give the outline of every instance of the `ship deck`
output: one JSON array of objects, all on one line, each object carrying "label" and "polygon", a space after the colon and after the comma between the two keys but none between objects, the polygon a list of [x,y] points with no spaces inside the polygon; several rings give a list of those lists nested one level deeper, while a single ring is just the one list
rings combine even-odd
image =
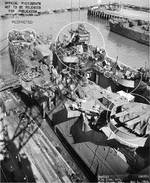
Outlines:
[{"label": "ship deck", "polygon": [[[19,80],[22,87],[29,92],[31,92],[31,87],[36,85],[44,88],[44,86],[53,87],[54,84],[50,81],[51,76],[47,66],[41,61],[40,60],[38,54],[33,55],[33,52],[35,48],[27,49],[24,48],[22,51],[22,55],[20,52],[20,54],[16,53],[16,55],[13,55],[15,61],[16,57],[15,59],[16,56],[21,58],[23,60],[24,64],[26,67],[26,72],[22,71],[19,77]],[[32,72],[32,68],[37,68],[38,71],[36,71]],[[26,79],[30,78],[30,77],[32,78],[26,81]],[[40,74],[39,72],[39,68],[41,69]]]},{"label": "ship deck", "polygon": [[[67,100],[66,102],[62,103],[56,108],[50,116],[52,118],[55,128],[63,135],[65,139],[71,146],[74,150],[82,159],[94,174],[103,175],[110,175],[115,177],[117,175],[126,175],[129,165],[133,164],[134,160],[132,152],[127,147],[120,144],[113,140],[109,139],[104,133],[100,131],[98,132],[91,129],[85,127],[79,117],[81,113],[80,111],[73,111],[68,108],[70,101]],[[82,110],[89,111],[95,104],[95,100],[100,97],[107,95],[108,99],[112,97],[112,100],[115,100],[114,97],[117,99],[118,95],[110,93],[105,90],[94,84],[82,88],[86,93],[88,97],[87,103],[83,101],[83,105],[84,105]],[[120,98],[119,105],[122,100],[123,103],[123,99]],[[118,150],[116,149],[121,148]]]},{"label": "ship deck", "polygon": [[[65,108],[64,108],[54,113],[53,120],[53,122],[55,126],[60,132],[75,151],[82,159],[91,170],[94,174],[103,175],[110,175],[114,176],[121,175],[125,174],[124,175],[128,174],[126,172],[128,168],[129,167],[126,159],[125,156],[115,149],[108,146],[109,141],[107,141],[107,138],[103,133],[92,130],[85,132],[82,128],[82,121],[78,120],[78,118],[77,117],[67,118],[67,112]],[[126,151],[127,156],[131,156]]]},{"label": "ship deck", "polygon": [[[84,98],[82,99],[76,95],[76,100],[75,104],[79,102],[80,103],[80,107],[79,112],[80,110],[87,113],[93,112],[94,113],[100,114],[98,113],[102,110],[106,110],[108,111],[112,110],[113,106],[115,105],[115,106],[124,104],[128,102],[126,98],[119,95],[120,94],[114,93],[113,93],[95,84],[94,82],[88,81],[89,83],[85,86],[79,86],[78,89],[82,93],[84,93]],[[77,113],[77,111],[73,111],[69,109],[69,105],[72,104],[72,101],[68,100],[65,104],[66,107],[68,112],[68,116],[74,115],[73,114],[74,112]],[[108,99],[104,102],[102,102],[103,99]],[[96,108],[98,107],[100,110],[100,111]],[[70,111],[71,114],[70,115],[69,112]],[[81,113],[80,111],[79,115]]]}]

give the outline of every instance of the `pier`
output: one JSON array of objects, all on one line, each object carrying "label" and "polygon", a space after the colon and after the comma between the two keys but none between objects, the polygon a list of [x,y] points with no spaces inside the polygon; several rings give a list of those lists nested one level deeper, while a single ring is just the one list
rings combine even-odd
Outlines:
[{"label": "pier", "polygon": [[[0,92],[0,98],[4,101],[7,95],[6,110],[7,114],[4,118],[2,127],[7,135],[5,135],[4,146],[5,157],[4,159],[1,153],[0,156],[2,165],[1,169],[2,177],[2,182],[11,182],[9,181],[26,182],[27,179],[30,182],[38,182],[69,182],[67,183],[79,181],[80,177],[76,175],[77,171],[80,176],[84,177],[82,173],[78,168],[74,171],[75,166],[70,155],[64,147],[54,132],[48,124],[46,120],[42,120],[38,106],[34,105],[32,100],[30,100],[28,95],[25,102],[23,99],[23,94],[16,91],[10,90]],[[28,105],[32,106],[30,110],[28,107]],[[30,112],[26,112],[27,107]],[[1,130],[0,135],[3,135]],[[5,143],[8,145],[5,147]],[[28,102],[30,101],[30,105]]]},{"label": "pier", "polygon": [[105,8],[103,8],[96,6],[98,7],[93,7],[88,9],[87,15],[90,17],[95,17],[108,20],[108,19],[113,18],[127,19],[138,20],[136,19],[148,21],[149,17],[149,13],[145,12],[142,12],[142,10],[139,14],[139,11],[132,10],[128,9],[116,10],[115,11],[109,10]]}]

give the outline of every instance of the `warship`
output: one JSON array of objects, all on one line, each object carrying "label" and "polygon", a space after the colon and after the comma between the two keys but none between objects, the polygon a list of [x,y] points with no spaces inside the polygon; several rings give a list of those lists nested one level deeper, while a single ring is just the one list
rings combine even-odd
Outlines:
[{"label": "warship", "polygon": [[[11,61],[13,66],[15,75],[18,77],[21,84],[21,90],[28,96],[34,97],[38,104],[42,103],[42,109],[45,110],[45,100],[48,104],[47,105],[46,116],[43,112],[43,118],[50,119],[55,132],[62,140],[62,144],[66,142],[70,152],[73,151],[81,162],[85,164],[88,169],[98,178],[99,182],[103,175],[108,175],[116,178],[119,176],[128,176],[130,168],[131,169],[138,172],[140,171],[149,165],[148,158],[149,158],[147,144],[149,137],[149,105],[136,103],[134,102],[135,96],[125,92],[121,91],[114,93],[100,86],[96,83],[92,81],[91,77],[95,68],[95,57],[91,57],[96,51],[94,47],[90,46],[90,53],[87,54],[88,45],[90,37],[90,33],[84,29],[84,25],[79,25],[78,33],[82,33],[76,37],[76,31],[71,30],[71,41],[67,44],[59,42],[53,47],[53,55],[49,44],[44,46],[39,37],[35,38],[35,34],[31,31],[14,31],[9,33],[9,49]],[[140,156],[142,155],[138,152],[139,148],[147,152],[144,158]],[[105,50],[101,50],[102,54],[100,56],[104,59],[106,54]],[[129,109],[134,107],[138,109],[129,112]],[[58,54],[60,59],[55,59]],[[86,50],[83,58],[83,50]],[[84,43],[83,48],[79,47]],[[101,57],[96,53],[98,55],[97,60]],[[78,61],[82,59],[82,63]],[[41,103],[40,97],[43,99]],[[40,90],[42,92],[35,92]],[[130,120],[132,124],[130,126]]]},{"label": "warship", "polygon": [[18,79],[20,82],[20,87],[21,91],[25,93],[26,95],[30,95],[31,97],[36,98],[36,97],[41,101],[41,105],[43,105],[43,109],[44,111],[44,106],[49,108],[50,106],[50,100],[54,98],[55,85],[53,82],[57,76],[53,74],[52,59],[52,53],[49,48],[48,40],[47,39],[47,44],[44,43],[44,37],[42,41],[41,40],[40,36],[37,38],[35,33],[31,30],[26,30],[20,31],[16,30],[12,30],[8,35],[9,45],[9,50],[11,62],[13,67],[14,75],[18,77]]},{"label": "warship", "polygon": [[70,65],[74,74],[76,70],[80,70],[80,75],[88,75],[89,79],[106,89],[109,87],[114,92],[118,91],[123,90],[127,92],[132,92],[136,94],[135,97],[138,102],[139,98],[137,95],[142,95],[143,97],[140,102],[149,103],[150,97],[150,70],[142,68],[136,70],[118,61],[118,58],[114,59],[109,57],[106,52],[103,48],[99,48],[95,46],[89,44],[90,40],[90,34],[85,28],[83,24],[80,24],[76,29],[69,32],[70,35],[64,36],[60,42],[59,38],[56,44],[56,48],[54,51],[54,65],[58,65],[62,69],[66,67],[70,69]]},{"label": "warship", "polygon": [[[120,80],[125,81],[124,75],[126,74],[126,80],[134,84],[134,77],[138,72],[129,67],[128,67],[123,64],[119,64],[106,56],[106,51],[103,49],[99,50],[89,45],[90,34],[83,25],[79,24],[77,30],[71,30],[69,40],[67,36],[63,37],[62,43],[59,38],[54,50],[53,65],[57,68],[58,72],[68,76],[69,80],[68,87],[74,95],[70,97],[71,102],[65,102],[64,105],[58,108],[52,118],[53,121],[56,128],[65,138],[71,145],[71,146],[82,158],[94,173],[102,163],[104,169],[99,170],[99,176],[106,171],[109,175],[112,173],[110,169],[116,170],[116,174],[124,174],[127,170],[127,164],[120,159],[121,164],[114,167],[112,164],[110,165],[108,159],[108,165],[112,166],[108,171],[107,166],[107,155],[114,159],[113,153],[110,155],[109,152],[110,149],[106,147],[106,144],[111,146],[112,141],[119,142],[120,150],[118,151],[113,147],[116,153],[118,152],[125,155],[125,157],[132,157],[130,163],[133,164],[133,155],[131,149],[134,148],[144,147],[149,135],[148,124],[149,116],[143,124],[142,126],[142,119],[137,116],[135,111],[128,112],[130,111],[125,109],[127,109],[134,106],[137,111],[141,111],[141,116],[144,115],[144,105],[149,112],[149,104],[141,104],[134,102],[135,96],[132,95],[123,91],[119,91],[116,93],[106,90],[102,84],[107,84],[105,78],[110,79],[112,76],[115,81],[112,85]],[[104,77],[95,78],[95,81],[92,77],[96,72],[102,73]],[[138,124],[141,125],[141,130],[148,127],[147,132],[142,135],[138,126]],[[74,82],[76,79],[81,86],[77,87],[73,86]],[[105,160],[105,163],[99,158],[102,153]],[[118,117],[122,117],[124,119],[121,123]],[[111,114],[114,109],[116,111],[115,115]],[[91,153],[90,157],[85,152]],[[98,120],[93,120],[97,116]],[[126,166],[123,168],[117,166],[119,166]],[[131,121],[131,125],[127,126]],[[127,147],[131,147],[130,151]],[[99,149],[97,153],[97,148]],[[106,153],[104,149],[106,149]]]},{"label": "warship", "polygon": [[[2,182],[68,182],[87,181],[87,180],[81,171],[76,165],[70,155],[62,145],[62,144],[56,136],[54,132],[46,122],[45,117],[46,106],[50,112],[51,108],[51,98],[52,100],[55,89],[55,76],[53,67],[50,63],[51,59],[51,52],[49,49],[49,45],[44,43],[44,38],[41,42],[41,36],[35,37],[35,33],[31,30],[25,30],[21,31],[13,30],[8,33],[9,50],[11,61],[13,67],[14,75],[6,76],[0,76],[1,80],[0,91],[0,136],[1,140],[0,147],[0,156],[2,177],[1,178]],[[53,78],[52,76],[53,71]]]},{"label": "warship", "polygon": [[110,31],[112,31],[126,37],[148,46],[150,46],[150,37],[149,30],[150,26],[149,23],[141,20],[135,20],[123,19],[111,18],[109,21]]}]

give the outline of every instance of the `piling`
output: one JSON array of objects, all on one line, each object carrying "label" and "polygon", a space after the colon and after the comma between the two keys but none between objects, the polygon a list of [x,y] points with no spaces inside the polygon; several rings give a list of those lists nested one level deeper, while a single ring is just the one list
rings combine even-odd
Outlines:
[{"label": "piling", "polygon": [[131,18],[129,19],[134,19],[134,17],[130,17],[127,15],[120,14],[122,13],[115,10],[116,11],[114,11],[103,8],[103,9],[99,7],[89,7],[87,13],[88,17],[92,17],[99,18],[103,19],[108,20],[112,18],[117,18],[121,19],[122,18],[127,19]]}]

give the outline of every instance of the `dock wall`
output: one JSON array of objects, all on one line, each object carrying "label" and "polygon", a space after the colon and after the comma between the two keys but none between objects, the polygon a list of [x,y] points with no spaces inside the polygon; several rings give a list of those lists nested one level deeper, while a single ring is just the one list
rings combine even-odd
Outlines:
[{"label": "dock wall", "polygon": [[97,17],[103,19],[109,20],[111,18],[117,18],[124,19],[128,19],[128,18],[121,15],[115,14],[115,12],[109,11],[100,10],[89,8],[87,14],[89,16],[93,17]]}]

